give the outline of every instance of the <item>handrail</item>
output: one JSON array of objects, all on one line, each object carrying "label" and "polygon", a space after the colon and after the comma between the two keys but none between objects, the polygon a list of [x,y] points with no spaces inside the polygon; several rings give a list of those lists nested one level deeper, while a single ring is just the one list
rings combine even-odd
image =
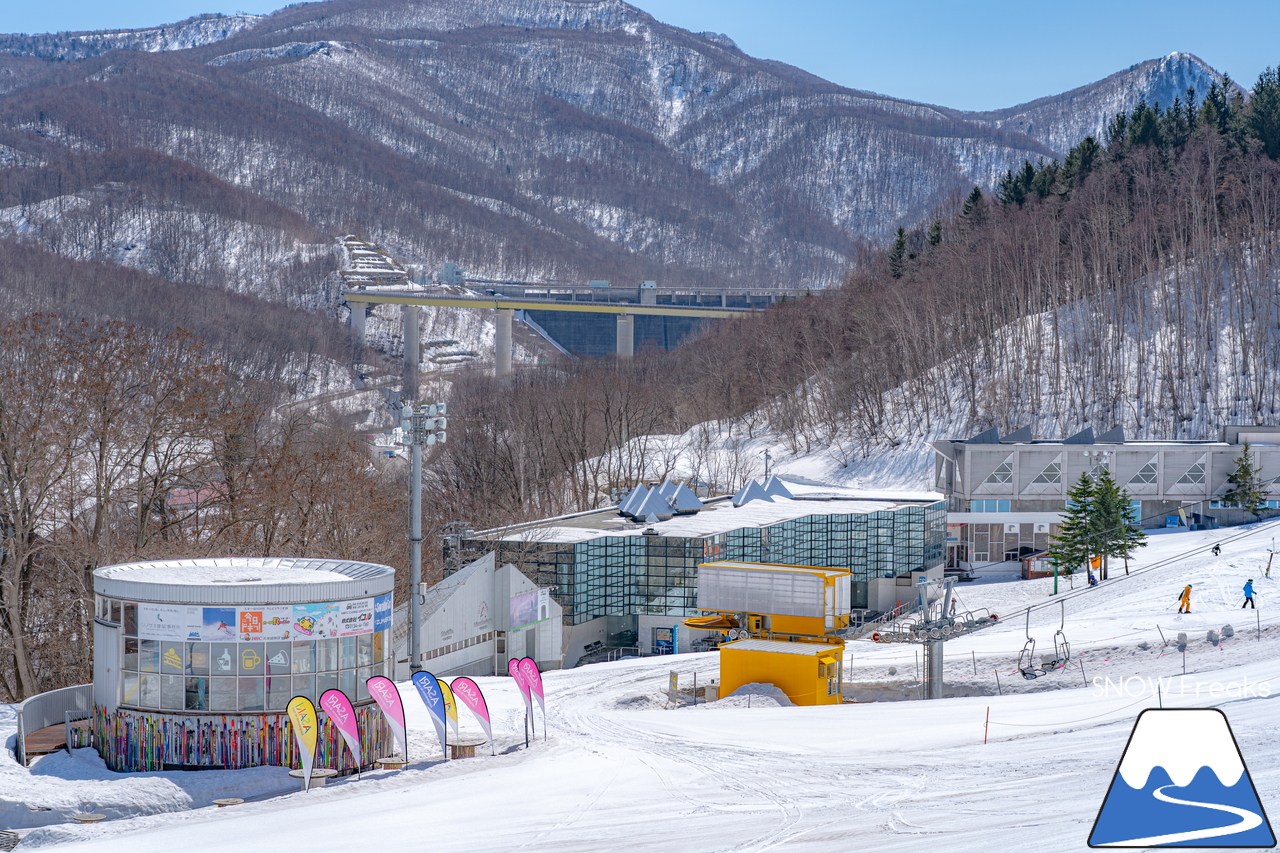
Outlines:
[{"label": "handrail", "polygon": [[67,725],[68,712],[91,712],[93,703],[93,684],[86,684],[62,688],[32,696],[17,706],[18,729],[15,750],[16,759],[24,766],[28,764],[25,746],[26,733],[58,724]]}]

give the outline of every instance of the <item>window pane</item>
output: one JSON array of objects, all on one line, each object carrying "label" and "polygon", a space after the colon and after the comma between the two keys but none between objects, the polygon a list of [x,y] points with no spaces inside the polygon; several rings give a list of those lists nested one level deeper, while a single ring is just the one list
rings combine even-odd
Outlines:
[{"label": "window pane", "polygon": [[124,654],[123,669],[137,672],[139,661],[139,641],[135,638],[126,638],[124,642]]},{"label": "window pane", "polygon": [[185,644],[181,642],[169,641],[159,641],[161,672],[176,675],[183,673],[184,669],[183,653]]},{"label": "window pane", "polygon": [[316,642],[316,671],[331,671],[338,668],[338,639],[324,639]]},{"label": "window pane", "polygon": [[124,606],[124,631],[127,636],[137,636],[137,605],[132,603],[126,603]]},{"label": "window pane", "polygon": [[383,661],[384,653],[384,641],[385,631],[380,631],[372,634],[373,642],[373,659],[374,663]]},{"label": "window pane", "polygon": [[[211,648],[211,671],[216,675],[234,675],[237,667],[237,643],[212,643]],[[234,710],[234,708],[226,709],[215,708],[215,710]]]},{"label": "window pane", "polygon": [[315,701],[316,697],[315,686],[315,677],[311,675],[293,675],[291,681],[291,695],[303,696]]},{"label": "window pane", "polygon": [[187,658],[186,673],[190,676],[205,676],[209,674],[209,664],[210,644],[201,642],[187,643]]},{"label": "window pane", "polygon": [[157,672],[159,669],[159,641],[147,639],[141,639],[139,643],[138,667],[141,672]]},{"label": "window pane", "polygon": [[266,680],[266,710],[284,710],[289,700],[295,694],[291,692],[292,688],[291,678],[287,676],[268,676]]},{"label": "window pane", "polygon": [[211,682],[210,695],[210,711],[237,711],[236,698],[236,677],[212,677]]},{"label": "window pane", "polygon": [[238,679],[239,685],[238,701],[240,711],[262,711],[264,703],[264,686],[262,678],[248,677],[242,677]]},{"label": "window pane", "polygon": [[183,710],[185,705],[183,677],[179,675],[161,675],[161,689],[160,704],[161,708],[169,710]]},{"label": "window pane", "polygon": [[356,696],[356,682],[357,674],[355,669],[346,669],[339,672],[339,689],[349,698]]},{"label": "window pane", "polygon": [[322,696],[325,691],[331,689],[336,689],[338,686],[338,677],[337,673],[331,672],[329,673],[322,673],[317,675],[315,688],[316,692],[316,697]]},{"label": "window pane", "polygon": [[185,681],[185,710],[190,711],[209,711],[208,679],[203,677],[187,677]]},{"label": "window pane", "polygon": [[357,637],[357,665],[362,666],[367,666],[373,662],[373,634],[365,634]]},{"label": "window pane", "polygon": [[[367,686],[367,680],[375,674],[375,668],[371,667],[363,667],[358,670],[355,701],[360,702],[368,700],[370,696]],[[376,670],[381,671],[379,666]]]},{"label": "window pane", "polygon": [[124,671],[123,674],[123,689],[121,702],[126,705],[137,706],[139,703],[139,675],[135,672]]},{"label": "window pane", "polygon": [[160,692],[159,676],[155,674],[145,673],[140,676],[139,706],[147,708],[159,708]]},{"label": "window pane", "polygon": [[353,669],[358,665],[356,652],[357,648],[357,637],[345,637],[340,639],[340,669]]},{"label": "window pane", "polygon": [[265,671],[269,674],[289,674],[291,670],[291,644],[287,642],[274,642],[264,644]]},{"label": "window pane", "polygon": [[241,643],[238,647],[238,673],[246,676],[250,675],[259,676],[265,672],[264,647],[263,643]]},{"label": "window pane", "polygon": [[292,673],[309,673],[315,671],[315,650],[313,641],[294,641],[292,645]]}]

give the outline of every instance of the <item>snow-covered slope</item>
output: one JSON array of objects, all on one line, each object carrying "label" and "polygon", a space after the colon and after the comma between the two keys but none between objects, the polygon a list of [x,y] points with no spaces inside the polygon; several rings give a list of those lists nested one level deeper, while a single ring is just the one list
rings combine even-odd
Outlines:
[{"label": "snow-covered slope", "polygon": [[[1145,707],[1223,708],[1231,722],[1264,807],[1280,798],[1280,734],[1273,723],[1280,684],[1280,627],[1264,603],[1280,593],[1280,582],[1260,580],[1261,642],[1239,618],[1236,587],[1265,563],[1271,528],[1257,526],[1227,545],[1221,558],[1198,556],[1067,599],[1066,628],[1075,653],[1068,669],[1028,682],[1010,672],[1025,639],[1018,607],[1048,602],[1052,580],[968,583],[960,592],[965,605],[998,608],[999,625],[946,644],[946,681],[971,695],[934,701],[869,701],[818,708],[779,707],[774,700],[747,704],[740,697],[697,707],[668,708],[664,692],[672,669],[686,686],[696,672],[700,686],[717,673],[715,653],[623,661],[546,674],[547,721],[536,715],[537,737],[524,749],[522,700],[510,678],[479,678],[493,716],[497,754],[443,763],[428,714],[407,683],[401,686],[409,716],[411,767],[399,773],[378,772],[316,788],[215,810],[188,774],[136,774],[104,779],[87,756],[44,758],[27,772],[0,754],[0,782],[6,800],[54,807],[53,812],[12,812],[29,828],[25,850],[66,842],[68,851],[150,853],[218,847],[288,848],[304,837],[328,849],[362,849],[371,842],[421,849],[427,826],[433,852],[511,850],[594,853],[623,843],[630,850],[820,851],[866,845],[887,853],[986,853],[994,848],[1081,852],[1138,714]],[[870,700],[900,685],[904,696],[918,695],[915,649],[860,640],[845,650],[847,697]],[[1159,535],[1134,564],[1145,566],[1210,546],[1210,533]],[[1175,616],[1173,593],[1187,579],[1204,591],[1194,616]],[[68,824],[67,812],[99,805],[112,819],[93,827]],[[1058,626],[1056,606],[1033,617],[1030,631],[1044,642]],[[1216,647],[1203,641],[1204,629],[1236,621],[1237,637]],[[1190,634],[1184,680],[1181,656],[1160,638]],[[479,732],[464,712],[463,732]]]},{"label": "snow-covered slope", "polygon": [[1061,155],[1090,134],[1102,143],[1107,125],[1118,113],[1129,113],[1140,101],[1168,108],[1177,99],[1186,104],[1188,89],[1194,89],[1197,97],[1202,99],[1214,83],[1223,84],[1223,76],[1196,56],[1187,53],[1175,52],[1164,57],[1143,62],[1096,82],[1062,93],[1001,110],[963,114],[967,119],[1000,128],[1017,130],[1042,142]]},{"label": "snow-covered slope", "polygon": [[213,43],[255,26],[265,18],[261,16],[241,13],[232,15],[211,14],[197,16],[171,25],[120,31],[71,32],[29,35],[0,35],[0,53],[60,60],[79,60],[118,49],[152,52],[184,50]]}]

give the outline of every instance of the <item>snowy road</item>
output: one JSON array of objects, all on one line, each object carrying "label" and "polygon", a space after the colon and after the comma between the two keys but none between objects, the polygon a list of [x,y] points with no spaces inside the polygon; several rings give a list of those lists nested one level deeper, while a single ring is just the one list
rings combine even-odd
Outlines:
[{"label": "snowy road", "polygon": [[[1280,598],[1280,583],[1260,578],[1268,540],[1237,542],[1218,559],[1196,558],[1071,600],[1065,626],[1079,657],[1067,670],[1030,682],[1009,677],[1025,635],[1023,624],[1005,624],[947,644],[947,678],[980,694],[937,701],[872,702],[821,708],[703,706],[668,711],[663,696],[669,668],[705,680],[716,673],[714,653],[611,663],[546,674],[550,738],[523,749],[523,705],[509,678],[478,679],[494,712],[499,755],[439,763],[425,711],[405,685],[416,756],[428,756],[400,774],[384,773],[222,810],[203,808],[111,821],[95,827],[59,826],[34,830],[19,849],[76,840],[65,849],[143,853],[212,849],[364,849],[390,841],[405,850],[458,851],[707,851],[824,850],[871,845],[878,851],[1082,851],[1138,712],[1146,706],[1221,707],[1227,712],[1264,806],[1280,814],[1280,735],[1275,724],[1280,681],[1280,632],[1267,604]],[[866,685],[913,682],[913,648],[850,643],[848,679]],[[965,603],[1009,612],[1045,600],[1051,580],[963,586]],[[1217,648],[1204,642],[1204,631],[1240,617],[1233,591],[1253,576],[1263,605],[1260,640],[1249,613],[1234,639]],[[1206,534],[1157,536],[1136,565],[1145,565],[1210,541]],[[1094,678],[1164,678],[1160,701],[1131,680],[1124,696],[1092,687]],[[1188,678],[1179,685],[1183,656],[1160,644],[1158,627],[1189,633]],[[1195,616],[1176,617],[1174,595],[1186,579],[1202,590]],[[1050,641],[1059,616],[1048,610],[1032,618],[1032,635]],[[6,767],[0,786],[19,782],[23,771]],[[1252,695],[1228,689],[1245,681],[1256,686]],[[74,786],[76,781],[45,777],[41,784]],[[1274,685],[1268,698],[1257,694],[1259,684]],[[982,742],[990,708],[990,743]],[[995,695],[998,667],[1004,695]]]}]

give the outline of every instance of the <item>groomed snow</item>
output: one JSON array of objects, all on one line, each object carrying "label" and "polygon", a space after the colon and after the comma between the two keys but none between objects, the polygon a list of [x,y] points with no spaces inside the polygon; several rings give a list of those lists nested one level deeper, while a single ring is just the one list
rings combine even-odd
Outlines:
[{"label": "groomed snow", "polygon": [[[15,767],[10,753],[0,759],[4,800],[55,804],[59,811],[34,813],[60,825],[31,831],[19,850],[62,843],[68,851],[142,853],[214,849],[369,849],[373,844],[403,850],[459,851],[728,851],[870,849],[887,853],[987,853],[992,850],[1082,851],[1139,710],[1148,707],[1220,707],[1226,712],[1264,806],[1280,813],[1280,729],[1275,724],[1280,681],[1279,582],[1262,575],[1278,524],[1156,536],[1130,568],[1136,571],[1189,552],[1189,558],[1124,579],[1124,569],[1112,569],[1113,580],[1066,600],[1065,629],[1075,651],[1069,668],[1029,682],[1012,672],[1027,629],[1018,609],[1048,601],[1052,579],[962,584],[963,605],[990,607],[1002,615],[998,625],[945,645],[948,687],[973,694],[935,701],[870,701],[827,707],[779,707],[777,701],[737,696],[709,705],[668,710],[664,691],[673,668],[686,689],[696,671],[700,687],[717,673],[716,653],[628,660],[545,674],[550,737],[524,749],[522,700],[508,678],[478,678],[493,711],[497,755],[443,763],[424,708],[407,684],[402,686],[411,732],[411,767],[218,810],[205,806],[211,793],[180,788],[222,774],[137,774],[88,779],[65,757],[42,758],[30,771]],[[916,695],[916,648],[859,641],[846,648],[847,697],[867,700]],[[134,800],[140,816],[84,827],[65,823],[70,809]],[[1058,607],[1035,611],[1029,625],[1042,653],[1059,625]],[[1193,615],[1177,616],[1176,594],[1186,582],[1194,583]],[[1240,587],[1253,577],[1261,610],[1242,613]],[[280,771],[258,770],[240,774],[248,794]],[[1204,633],[1231,623],[1235,638],[1212,646]],[[1182,655],[1160,640],[1187,633],[1186,680]],[[1122,695],[1093,679],[1129,679]],[[1208,557],[1207,548],[1222,541],[1222,557]],[[1145,691],[1161,677],[1160,699]],[[479,730],[463,713],[464,733]]]}]

